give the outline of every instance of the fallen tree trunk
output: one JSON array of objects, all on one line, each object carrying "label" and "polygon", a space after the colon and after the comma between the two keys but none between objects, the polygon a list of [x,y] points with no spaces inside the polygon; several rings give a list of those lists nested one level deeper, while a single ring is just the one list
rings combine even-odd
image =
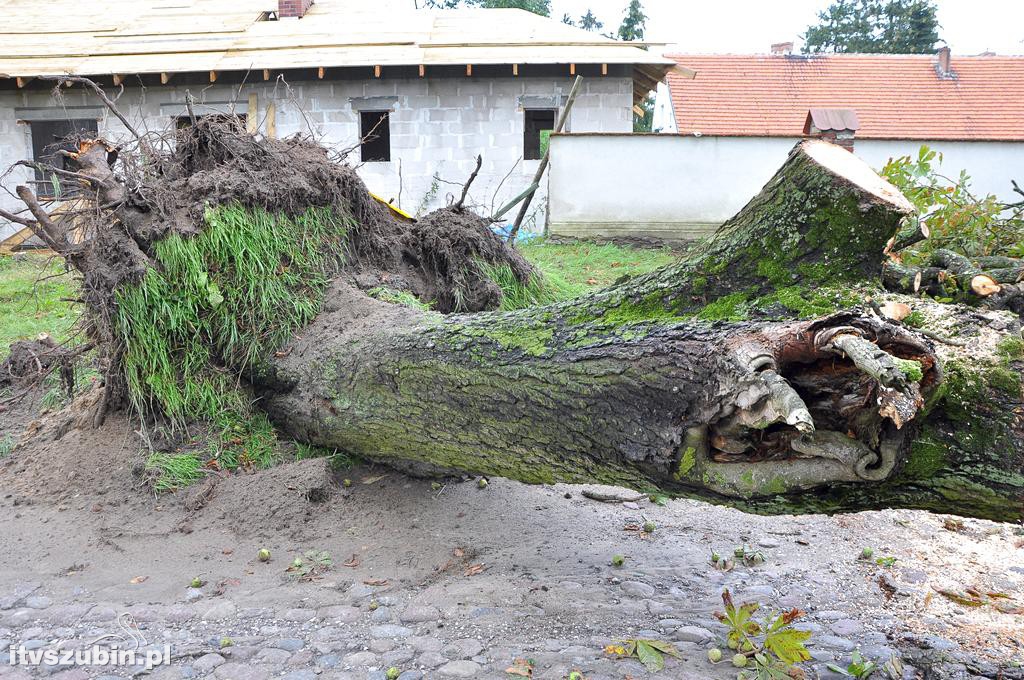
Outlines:
[{"label": "fallen tree trunk", "polygon": [[382,305],[340,285],[329,293],[329,308],[291,345],[260,384],[265,410],[296,438],[387,462],[408,461],[535,482],[600,482],[722,501],[755,511],[786,512],[908,506],[1007,519],[1023,517],[1024,481],[1019,433],[1006,435],[1013,451],[972,450],[970,461],[936,435],[919,447],[920,410],[943,382],[938,359],[932,347],[903,328],[850,311],[815,321],[704,323],[700,319],[729,319],[814,306],[816,293],[799,287],[867,280],[879,275],[881,251],[909,207],[876,177],[833,148],[804,143],[760,194],[701,249],[682,263],[580,300],[512,313],[441,317]]},{"label": "fallen tree trunk", "polygon": [[[989,374],[945,360],[937,348],[911,331],[859,309],[860,287],[880,280],[882,253],[912,208],[903,196],[847,151],[820,141],[802,142],[756,198],[681,262],[582,298],[510,312],[494,312],[503,295],[494,278],[503,270],[518,287],[535,284],[537,274],[478,219],[459,209],[440,210],[416,224],[399,223],[373,202],[351,170],[331,163],[320,148],[300,140],[256,140],[239,125],[199,120],[178,139],[173,152],[138,164],[148,175],[129,188],[115,180],[108,146],[82,145],[80,171],[95,194],[97,238],[61,252],[84,274],[92,337],[105,348],[109,390],[126,393],[130,407],[152,421],[217,420],[225,409],[252,408],[236,386],[241,377],[256,395],[255,404],[298,441],[336,448],[401,467],[421,465],[503,475],[529,482],[603,482],[714,500],[761,512],[839,511],[891,506],[925,508],[1000,519],[1024,518],[1024,457],[1017,355],[991,367],[1002,379],[999,401],[992,402]],[[20,219],[63,248],[54,225],[34,209],[35,220]],[[993,346],[1009,327],[983,336],[982,353],[996,361]],[[952,425],[980,428],[984,436],[961,437]]]}]

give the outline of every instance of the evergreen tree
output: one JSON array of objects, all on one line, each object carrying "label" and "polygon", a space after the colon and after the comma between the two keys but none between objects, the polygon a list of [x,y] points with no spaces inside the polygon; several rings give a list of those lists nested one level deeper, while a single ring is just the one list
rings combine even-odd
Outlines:
[{"label": "evergreen tree", "polygon": [[588,8],[587,12],[580,19],[577,25],[584,30],[597,32],[604,26],[603,22],[599,21],[590,9]]},{"label": "evergreen tree", "polygon": [[828,9],[818,14],[819,23],[808,28],[803,49],[804,53],[839,52],[914,54],[933,53],[939,40],[935,0],[836,0]]},{"label": "evergreen tree", "polygon": [[[640,0],[631,0],[629,5],[626,9],[625,16],[618,30],[617,38],[624,41],[642,41],[645,36],[645,30],[646,16],[643,10]],[[644,115],[634,115],[634,122],[633,126],[634,132],[651,132],[653,123],[654,97],[649,95],[641,104]]]}]

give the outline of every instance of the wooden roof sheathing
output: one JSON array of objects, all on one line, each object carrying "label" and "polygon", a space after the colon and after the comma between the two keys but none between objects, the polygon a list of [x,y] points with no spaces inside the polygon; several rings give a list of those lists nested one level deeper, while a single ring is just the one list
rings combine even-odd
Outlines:
[{"label": "wooden roof sheathing", "polygon": [[0,0],[0,11],[6,19],[0,27],[0,74],[10,77],[168,73],[321,67],[522,64],[631,64],[661,79],[676,63],[636,45],[615,41],[518,9],[467,9],[445,12],[426,12],[355,0],[317,0],[303,19],[260,20],[266,11],[276,9],[277,0],[108,0],[102,4],[75,0]]}]

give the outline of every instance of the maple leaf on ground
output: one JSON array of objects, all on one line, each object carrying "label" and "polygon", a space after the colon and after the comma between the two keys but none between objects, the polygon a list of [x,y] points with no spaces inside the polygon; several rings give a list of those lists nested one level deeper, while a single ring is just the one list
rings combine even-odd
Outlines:
[{"label": "maple leaf on ground", "polygon": [[792,628],[786,620],[786,615],[781,615],[771,624],[766,633],[764,643],[764,647],[775,654],[783,663],[794,664],[809,660],[811,656],[803,643],[811,636],[811,632]]}]

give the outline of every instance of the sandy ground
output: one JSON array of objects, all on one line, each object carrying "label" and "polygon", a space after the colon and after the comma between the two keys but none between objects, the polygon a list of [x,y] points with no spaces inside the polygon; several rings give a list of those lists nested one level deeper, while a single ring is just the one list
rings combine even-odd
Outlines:
[{"label": "sandy ground", "polygon": [[[648,676],[636,661],[612,659],[601,648],[614,640],[640,637],[673,640],[683,655],[657,676],[675,678],[736,678],[736,668],[707,662],[706,649],[721,644],[722,628],[714,618],[724,588],[771,608],[801,608],[814,658],[803,666],[809,677],[837,677],[825,663],[847,664],[854,648],[882,662],[895,655],[906,663],[905,677],[1024,678],[1024,615],[956,604],[935,590],[976,588],[1024,601],[1024,536],[1017,526],[906,511],[885,511],[836,516],[761,517],[693,501],[606,504],[585,498],[575,486],[529,486],[495,478],[482,490],[475,482],[432,484],[380,468],[358,468],[342,473],[354,483],[345,489],[320,460],[287,465],[259,473],[219,478],[188,493],[155,497],[138,477],[138,439],[129,423],[113,417],[100,430],[64,430],[58,418],[47,420],[0,464],[0,663],[11,644],[51,646],[116,631],[116,616],[131,612],[149,643],[167,642],[175,647],[175,663],[154,671],[152,677],[289,678],[383,678],[386,667],[399,668],[404,679],[443,677],[504,678],[515,657],[534,659],[536,678],[566,678],[576,669],[589,679]],[[137,670],[0,665],[0,677],[127,675]],[[286,572],[294,556],[326,550],[334,566],[309,582]],[[731,554],[736,545],[760,550],[765,563],[724,572],[710,566],[709,553]],[[28,410],[3,413],[4,434],[21,435]],[[889,568],[857,558],[870,545],[877,557],[897,558]],[[650,536],[633,529],[648,519],[658,527]],[[273,553],[269,564],[256,559],[261,547]],[[610,564],[616,554],[626,557],[621,568]]]}]

